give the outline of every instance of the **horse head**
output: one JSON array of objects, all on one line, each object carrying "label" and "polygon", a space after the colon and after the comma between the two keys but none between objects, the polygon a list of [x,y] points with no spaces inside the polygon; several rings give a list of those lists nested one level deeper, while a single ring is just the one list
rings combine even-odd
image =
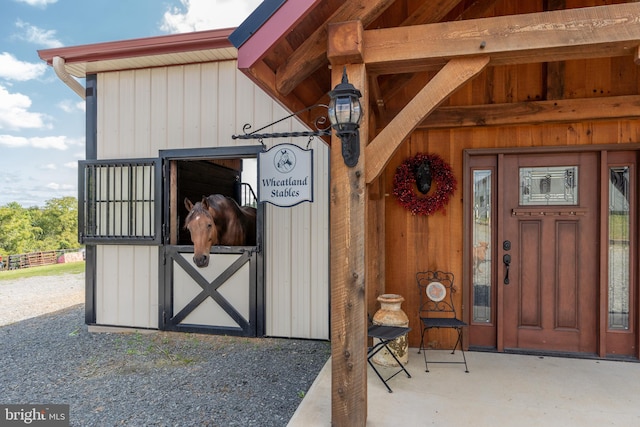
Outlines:
[{"label": "horse head", "polygon": [[209,260],[211,246],[216,245],[235,246],[250,245],[256,245],[256,209],[251,207],[240,207],[235,200],[220,194],[213,194],[207,197],[203,197],[201,202],[193,203],[185,197],[185,206],[189,212],[185,222],[185,228],[189,230],[194,247],[194,263],[199,267],[207,267]]},{"label": "horse head", "polygon": [[196,266],[200,268],[207,267],[209,263],[210,251],[212,245],[219,244],[219,235],[215,220],[204,197],[202,201],[194,204],[186,197],[184,201],[185,206],[189,213],[186,218],[184,228],[189,230],[194,247],[194,253],[193,260]]},{"label": "horse head", "polygon": [[[246,238],[247,236],[245,214],[243,210],[234,199],[220,194],[214,194],[202,199],[203,206],[207,208],[213,219],[218,230],[219,245],[232,246],[239,246],[247,244]],[[255,220],[252,228],[255,230]]]}]

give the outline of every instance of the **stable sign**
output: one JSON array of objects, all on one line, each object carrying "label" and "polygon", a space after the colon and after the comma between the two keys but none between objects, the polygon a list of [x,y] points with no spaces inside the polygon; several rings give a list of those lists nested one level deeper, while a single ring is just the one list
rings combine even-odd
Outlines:
[{"label": "stable sign", "polygon": [[267,202],[280,207],[290,207],[306,201],[313,202],[313,150],[306,150],[291,144],[279,144],[258,155],[258,202]]}]

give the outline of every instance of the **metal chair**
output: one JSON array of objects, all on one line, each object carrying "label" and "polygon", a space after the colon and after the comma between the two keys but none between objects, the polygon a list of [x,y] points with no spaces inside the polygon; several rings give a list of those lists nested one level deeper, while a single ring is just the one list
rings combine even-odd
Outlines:
[{"label": "metal chair", "polygon": [[[367,361],[378,377],[383,382],[389,393],[393,393],[387,382],[398,374],[404,372],[409,379],[411,376],[402,363],[387,345],[396,339],[408,333],[412,329],[408,327],[390,326],[371,324],[368,328],[368,337],[373,338],[378,340],[377,344],[374,339],[374,345],[368,348]],[[385,379],[380,373],[372,361],[372,359],[377,353],[385,348],[396,361],[400,367],[394,374]]]},{"label": "metal chair", "polygon": [[457,331],[457,340],[451,354],[455,354],[456,348],[460,347],[463,361],[454,360],[450,361],[432,361],[431,363],[465,364],[465,372],[469,372],[463,347],[463,330],[468,324],[458,318],[453,300],[453,295],[456,291],[454,284],[454,273],[439,271],[417,272],[416,278],[420,296],[419,316],[423,326],[418,354],[423,350],[426,372],[429,372],[427,357],[427,348],[425,344],[425,333],[431,329],[448,328]]}]

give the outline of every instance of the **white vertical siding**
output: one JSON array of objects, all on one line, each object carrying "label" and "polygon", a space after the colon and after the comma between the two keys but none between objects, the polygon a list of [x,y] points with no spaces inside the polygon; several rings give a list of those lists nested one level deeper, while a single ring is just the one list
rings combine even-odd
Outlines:
[{"label": "white vertical siding", "polygon": [[128,326],[142,328],[158,328],[158,248],[146,246],[103,245],[97,247],[96,320],[97,324],[117,326]]},{"label": "white vertical siding", "polygon": [[[192,148],[257,144],[257,141],[232,140],[231,135],[241,133],[244,123],[252,124],[253,130],[289,114],[239,72],[235,61],[221,62],[104,73],[98,75],[98,159],[157,157],[161,149]],[[314,149],[314,203],[304,203],[292,208],[279,208],[267,204],[265,229],[266,334],[273,336],[327,339],[329,334],[328,171],[328,148],[315,138],[309,146]],[[98,248],[97,277],[97,324],[158,328],[158,247],[103,245]],[[296,120],[290,119],[262,132],[279,132],[305,129]],[[287,142],[306,148],[307,138],[298,139],[265,141],[269,146]]]}]

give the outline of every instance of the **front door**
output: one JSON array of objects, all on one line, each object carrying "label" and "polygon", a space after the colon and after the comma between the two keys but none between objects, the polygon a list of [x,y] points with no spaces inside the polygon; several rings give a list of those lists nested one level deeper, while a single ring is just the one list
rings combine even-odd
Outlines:
[{"label": "front door", "polygon": [[598,237],[599,166],[597,152],[550,155],[505,155],[502,171],[503,180],[502,227],[502,241],[497,243],[502,250],[496,264],[498,286],[502,286],[504,349],[537,350],[548,352],[597,353],[598,273],[599,258]]}]

